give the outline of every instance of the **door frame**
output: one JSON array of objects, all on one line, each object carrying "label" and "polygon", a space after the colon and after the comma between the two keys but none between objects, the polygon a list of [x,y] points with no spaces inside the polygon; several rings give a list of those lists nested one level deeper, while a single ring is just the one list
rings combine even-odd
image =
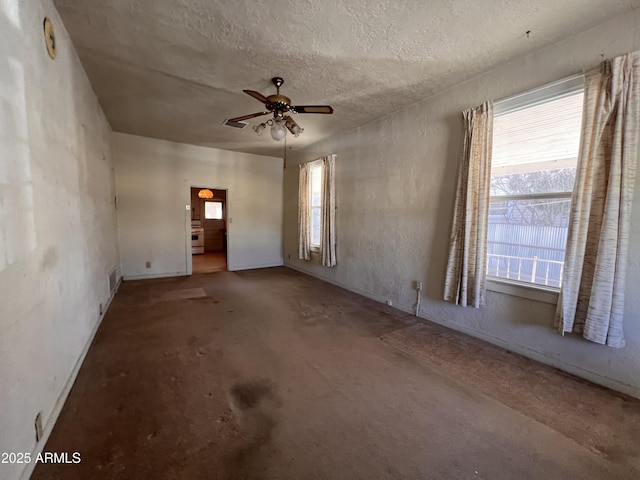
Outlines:
[{"label": "door frame", "polygon": [[193,256],[191,253],[191,213],[192,209],[191,200],[191,189],[202,189],[207,188],[213,190],[225,190],[224,214],[226,231],[225,246],[225,258],[227,266],[227,270],[231,271],[229,261],[231,250],[231,220],[229,204],[230,204],[230,187],[221,187],[190,185],[188,188],[188,201],[186,205],[189,207],[187,212],[185,208],[185,237],[186,241],[185,248],[185,253],[186,271],[189,276],[193,274]]}]

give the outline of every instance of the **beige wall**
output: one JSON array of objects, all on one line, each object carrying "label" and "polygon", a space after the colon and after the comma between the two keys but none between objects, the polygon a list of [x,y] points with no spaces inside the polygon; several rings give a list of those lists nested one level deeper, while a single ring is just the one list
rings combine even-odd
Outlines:
[{"label": "beige wall", "polygon": [[[115,165],[118,205],[119,246],[122,260],[122,271],[125,279],[186,275],[191,273],[191,214],[185,207],[190,204],[190,186],[204,186],[227,190],[228,270],[238,270],[282,265],[282,214],[283,159],[176,143],[114,132],[112,136],[112,146]],[[146,268],[146,261],[152,262],[150,268]]]},{"label": "beige wall", "polygon": [[[0,452],[36,452],[44,446],[44,439],[36,445],[34,423],[37,412],[41,412],[47,436],[54,423],[100,318],[100,303],[105,307],[109,301],[108,273],[119,264],[114,199],[115,191],[110,146],[110,129],[63,25],[50,0],[0,1]],[[53,61],[46,53],[42,28],[45,15],[52,19],[57,35],[58,57]],[[0,463],[0,479],[17,479],[25,465]]]},{"label": "beige wall", "polygon": [[[461,111],[490,99],[501,99],[579,72],[599,63],[602,59],[640,49],[640,12],[636,11],[533,54],[513,61],[472,80],[374,122],[290,155],[285,177],[285,263],[380,301],[391,299],[399,309],[414,311],[416,295],[412,281],[424,280],[425,290],[420,316],[471,334],[611,387],[640,397],[640,296],[634,293],[635,286],[640,284],[640,185],[636,188],[628,278],[629,289],[625,313],[627,348],[618,350],[594,344],[572,335],[561,337],[552,327],[554,305],[489,291],[486,309],[461,308],[442,301],[445,270],[462,138]],[[338,266],[332,269],[321,267],[317,255],[309,262],[297,260],[297,163],[336,152]]]}]

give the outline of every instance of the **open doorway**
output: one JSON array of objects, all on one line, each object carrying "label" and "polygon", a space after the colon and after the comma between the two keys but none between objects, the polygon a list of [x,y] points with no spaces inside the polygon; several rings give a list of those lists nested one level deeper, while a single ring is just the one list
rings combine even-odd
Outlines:
[{"label": "open doorway", "polygon": [[199,188],[191,187],[191,236],[192,240],[191,247],[192,273],[209,273],[227,270],[227,190],[203,187]]}]

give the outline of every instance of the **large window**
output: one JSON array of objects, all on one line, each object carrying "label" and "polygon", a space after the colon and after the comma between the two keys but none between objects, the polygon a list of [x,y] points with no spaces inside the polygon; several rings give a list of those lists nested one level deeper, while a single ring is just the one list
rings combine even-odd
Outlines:
[{"label": "large window", "polygon": [[310,174],[309,191],[310,199],[309,203],[310,207],[311,231],[311,247],[320,248],[321,212],[322,177],[322,166],[321,162],[314,162],[310,168]]},{"label": "large window", "polygon": [[576,77],[495,104],[487,260],[487,275],[495,277],[553,287],[561,286],[571,198],[575,179],[582,117],[583,85],[582,77]]}]

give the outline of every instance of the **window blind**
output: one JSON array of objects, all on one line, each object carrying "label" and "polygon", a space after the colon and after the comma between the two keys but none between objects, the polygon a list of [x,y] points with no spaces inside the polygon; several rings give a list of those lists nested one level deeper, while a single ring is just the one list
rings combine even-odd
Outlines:
[{"label": "window blind", "polygon": [[[575,167],[577,160],[582,119],[583,88],[574,79],[561,83],[556,83],[519,96],[496,103],[492,157],[492,175],[502,175],[546,170],[557,168]],[[531,102],[526,106],[525,101]]]}]

